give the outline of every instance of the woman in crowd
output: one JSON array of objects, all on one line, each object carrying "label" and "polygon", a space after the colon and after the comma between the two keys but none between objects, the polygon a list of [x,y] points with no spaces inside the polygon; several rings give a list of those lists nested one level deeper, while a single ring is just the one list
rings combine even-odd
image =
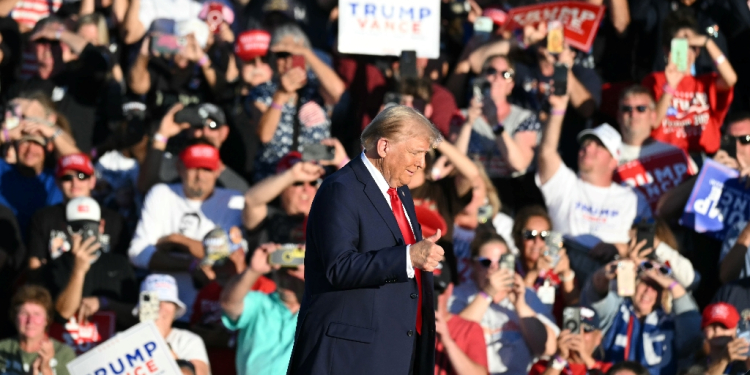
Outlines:
[{"label": "woman in crowd", "polygon": [[262,115],[257,126],[257,132],[262,145],[258,153],[255,166],[255,180],[257,181],[274,174],[277,162],[286,154],[304,144],[318,143],[323,140],[330,137],[330,118],[326,107],[336,105],[344,90],[344,84],[332,69],[319,59],[312,49],[308,38],[298,26],[290,23],[279,26],[274,31],[271,39],[272,65],[275,75],[272,80],[257,86],[250,92],[250,97]]},{"label": "woman in crowd", "polygon": [[0,373],[6,374],[25,373],[31,373],[41,375],[68,375],[66,364],[75,359],[75,354],[72,348],[58,341],[47,336],[47,330],[52,318],[52,299],[48,291],[42,287],[34,285],[25,285],[20,288],[12,298],[10,316],[15,321],[18,337],[10,338],[0,341]]}]

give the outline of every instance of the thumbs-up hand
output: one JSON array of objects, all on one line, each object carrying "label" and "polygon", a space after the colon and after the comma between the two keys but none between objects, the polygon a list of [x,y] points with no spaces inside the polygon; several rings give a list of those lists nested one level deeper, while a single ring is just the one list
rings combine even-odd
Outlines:
[{"label": "thumbs-up hand", "polygon": [[433,235],[411,246],[409,250],[412,264],[412,267],[426,271],[431,272],[438,266],[439,262],[443,259],[444,251],[441,246],[436,245],[436,243],[441,237],[441,232],[440,229]]}]

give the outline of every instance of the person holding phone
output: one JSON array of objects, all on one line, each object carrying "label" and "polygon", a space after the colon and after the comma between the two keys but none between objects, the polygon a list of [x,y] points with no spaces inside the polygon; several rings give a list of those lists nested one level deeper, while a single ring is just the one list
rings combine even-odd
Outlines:
[{"label": "person holding phone", "polygon": [[[612,362],[635,361],[648,368],[649,372],[654,375],[675,374],[678,361],[688,357],[698,349],[702,340],[700,329],[700,313],[695,302],[682,285],[672,277],[671,268],[652,261],[645,261],[637,265],[636,272],[626,275],[623,267],[618,267],[620,260],[615,260],[602,267],[591,277],[583,288],[581,302],[595,310],[600,320],[600,328],[604,334],[602,346],[605,353],[604,360]],[[618,283],[635,283],[633,296],[619,296]],[[667,296],[672,297],[671,308],[668,312],[663,302]],[[634,277],[626,281],[625,277]]]},{"label": "person holding phone", "polygon": [[593,308],[586,306],[577,307],[580,311],[580,331],[572,332],[568,329],[564,329],[558,337],[557,352],[550,360],[539,360],[530,368],[529,375],[557,375],[561,374],[576,375],[593,375],[606,373],[613,363],[596,359],[597,354],[601,355],[600,346],[602,339],[602,334],[599,317]]},{"label": "person holding phone", "polygon": [[[690,153],[704,152],[711,155],[719,149],[721,137],[720,129],[733,98],[733,87],[737,81],[737,76],[731,64],[711,37],[698,33],[696,19],[690,14],[681,9],[670,14],[664,21],[661,43],[669,62],[663,72],[655,72],[644,78],[642,85],[650,89],[657,101],[656,111],[658,127],[651,133],[655,139],[674,145]],[[697,57],[704,48],[714,62],[717,72],[699,75],[695,75],[693,66]],[[687,40],[688,49],[680,51],[672,50],[674,40]],[[686,67],[686,71],[679,71],[678,65]]]},{"label": "person holding phone", "polygon": [[[750,343],[747,338],[750,333],[746,318],[741,318],[736,308],[731,304],[720,302],[707,305],[703,312],[701,326],[704,336],[704,342],[700,351],[696,354],[695,363],[692,367],[698,369],[708,375],[715,375],[728,374],[735,375],[744,374],[750,366],[748,354],[750,350]],[[739,337],[741,335],[746,337]]]},{"label": "person holding phone", "polygon": [[491,374],[524,374],[535,356],[554,354],[559,330],[550,313],[550,308],[542,303],[531,289],[526,287],[521,276],[513,271],[512,265],[508,269],[500,264],[501,258],[509,252],[506,242],[501,236],[493,232],[479,232],[471,245],[472,263],[471,278],[454,289],[448,308],[450,312],[470,321],[479,323],[484,330],[487,344],[488,369]]},{"label": "person holding phone", "polygon": [[344,84],[334,71],[315,54],[305,33],[296,24],[288,23],[276,28],[271,36],[270,49],[272,53],[271,65],[274,71],[274,77],[269,81],[254,87],[249,94],[249,99],[262,114],[257,125],[257,133],[262,144],[258,151],[255,166],[255,182],[274,174],[277,162],[291,151],[299,151],[299,146],[311,143],[319,143],[324,139],[329,138],[331,121],[325,108],[336,104],[344,91]]}]

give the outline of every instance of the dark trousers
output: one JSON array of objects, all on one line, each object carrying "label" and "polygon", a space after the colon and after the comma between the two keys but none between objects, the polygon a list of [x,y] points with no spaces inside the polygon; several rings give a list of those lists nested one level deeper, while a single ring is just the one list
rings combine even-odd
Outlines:
[{"label": "dark trousers", "polygon": [[421,373],[420,369],[420,365],[419,361],[417,361],[416,357],[420,347],[418,346],[422,344],[421,336],[415,332],[415,339],[413,344],[413,348],[411,356],[410,366],[408,374],[410,375],[419,374]]}]

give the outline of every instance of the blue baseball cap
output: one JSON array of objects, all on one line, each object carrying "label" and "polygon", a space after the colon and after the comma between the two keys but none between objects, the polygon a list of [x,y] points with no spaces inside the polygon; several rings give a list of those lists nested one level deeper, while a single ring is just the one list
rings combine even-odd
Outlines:
[{"label": "blue baseball cap", "polygon": [[581,306],[580,309],[581,322],[584,326],[584,330],[588,332],[595,330],[600,330],[600,321],[598,316],[595,310],[588,306]]}]

